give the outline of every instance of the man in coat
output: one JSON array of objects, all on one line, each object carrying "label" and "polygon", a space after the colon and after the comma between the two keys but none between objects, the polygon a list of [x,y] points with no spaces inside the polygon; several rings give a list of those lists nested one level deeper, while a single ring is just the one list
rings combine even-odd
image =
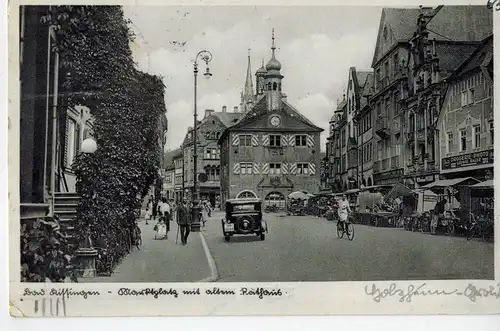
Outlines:
[{"label": "man in coat", "polygon": [[187,243],[187,240],[190,232],[191,216],[191,212],[190,208],[189,208],[186,200],[184,199],[177,209],[177,221],[179,228],[180,226],[181,242],[184,247]]}]

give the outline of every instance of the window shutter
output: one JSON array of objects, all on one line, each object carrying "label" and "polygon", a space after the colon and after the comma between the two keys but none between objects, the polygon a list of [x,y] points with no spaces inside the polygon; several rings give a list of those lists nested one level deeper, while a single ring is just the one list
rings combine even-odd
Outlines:
[{"label": "window shutter", "polygon": [[239,146],[240,141],[239,139],[239,135],[237,134],[233,134],[232,143],[233,146]]},{"label": "window shutter", "polygon": [[262,135],[262,145],[265,146],[269,146],[269,135]]},{"label": "window shutter", "polygon": [[258,136],[254,134],[252,134],[251,141],[253,147],[255,147],[259,145],[259,143]]},{"label": "window shutter", "polygon": [[311,135],[307,135],[307,146],[311,148],[314,148],[315,143],[314,141],[314,137]]},{"label": "window shutter", "polygon": [[238,175],[240,174],[240,165],[239,163],[235,163],[233,166],[233,174]]},{"label": "window shutter", "polygon": [[281,146],[283,147],[287,147],[289,144],[289,135],[284,134],[282,135],[281,136]]},{"label": "window shutter", "polygon": [[261,166],[261,171],[263,175],[265,175],[269,174],[269,163],[262,163]]},{"label": "window shutter", "polygon": [[309,174],[314,175],[316,174],[316,164],[311,162],[309,164]]},{"label": "window shutter", "polygon": [[288,164],[286,163],[282,163],[281,168],[281,173],[284,174],[288,174]]},{"label": "window shutter", "polygon": [[70,117],[66,116],[64,130],[65,134],[64,145],[62,149],[63,149],[64,153],[63,160],[64,158],[63,165],[63,170],[68,164],[68,150],[69,136],[68,132],[69,128],[69,118]]},{"label": "window shutter", "polygon": [[258,163],[253,163],[253,173],[257,175],[260,174],[260,164]]},{"label": "window shutter", "polygon": [[289,135],[289,145],[290,147],[294,147],[295,145],[295,135]]},{"label": "window shutter", "polygon": [[289,174],[294,174],[294,176],[297,172],[297,163],[289,163],[288,166],[288,170]]}]

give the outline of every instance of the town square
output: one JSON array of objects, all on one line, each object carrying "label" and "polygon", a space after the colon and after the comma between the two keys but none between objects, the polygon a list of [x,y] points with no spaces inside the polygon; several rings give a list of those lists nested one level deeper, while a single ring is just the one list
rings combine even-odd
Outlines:
[{"label": "town square", "polygon": [[[494,279],[494,205],[493,14],[487,5],[447,6],[425,7],[269,7],[20,6],[19,49],[20,113],[19,186],[21,273],[21,282],[135,283],[204,282],[312,282]],[[293,24],[305,15],[318,18],[307,24]]]}]

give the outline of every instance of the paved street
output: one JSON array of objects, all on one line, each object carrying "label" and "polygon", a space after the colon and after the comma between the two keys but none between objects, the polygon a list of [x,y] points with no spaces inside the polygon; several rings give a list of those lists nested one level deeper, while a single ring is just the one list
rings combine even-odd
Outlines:
[{"label": "paved street", "polygon": [[144,221],[140,221],[143,242],[141,250],[134,248],[132,253],[125,257],[121,264],[117,267],[111,277],[99,277],[91,279],[79,279],[79,282],[147,282],[194,282],[202,280],[211,276],[211,272],[199,233],[190,233],[187,246],[180,246],[180,238],[177,245],[175,241],[177,226],[175,222],[171,222],[171,231],[167,240],[155,240],[153,229],[155,222],[150,222],[147,226]]},{"label": "paved street", "polygon": [[221,282],[284,281],[358,281],[381,280],[454,279],[494,278],[493,257],[494,245],[477,241],[468,241],[460,237],[433,236],[426,234],[409,232],[402,229],[378,228],[360,225],[355,225],[355,237],[352,242],[345,239],[338,239],[335,230],[335,222],[330,222],[325,219],[308,216],[300,217],[280,217],[276,214],[264,214],[269,223],[269,233],[263,242],[256,236],[248,236],[232,237],[230,242],[225,242],[221,233],[220,220],[223,214],[219,212],[214,214],[203,231],[204,236],[215,261]]}]

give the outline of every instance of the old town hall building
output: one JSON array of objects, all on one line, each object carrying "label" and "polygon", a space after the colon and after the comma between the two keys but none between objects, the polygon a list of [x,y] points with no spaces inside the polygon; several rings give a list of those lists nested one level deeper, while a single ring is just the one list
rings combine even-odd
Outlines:
[{"label": "old town hall building", "polygon": [[219,140],[221,148],[221,197],[222,207],[226,199],[257,197],[263,199],[265,204],[274,204],[283,209],[288,194],[295,191],[317,192],[320,188],[320,134],[323,130],[312,123],[290,104],[282,90],[281,63],[275,58],[274,32],[273,30],[272,56],[268,63],[256,71],[256,93],[254,94],[249,60],[245,85],[242,95],[241,116],[239,120],[223,132]]}]

